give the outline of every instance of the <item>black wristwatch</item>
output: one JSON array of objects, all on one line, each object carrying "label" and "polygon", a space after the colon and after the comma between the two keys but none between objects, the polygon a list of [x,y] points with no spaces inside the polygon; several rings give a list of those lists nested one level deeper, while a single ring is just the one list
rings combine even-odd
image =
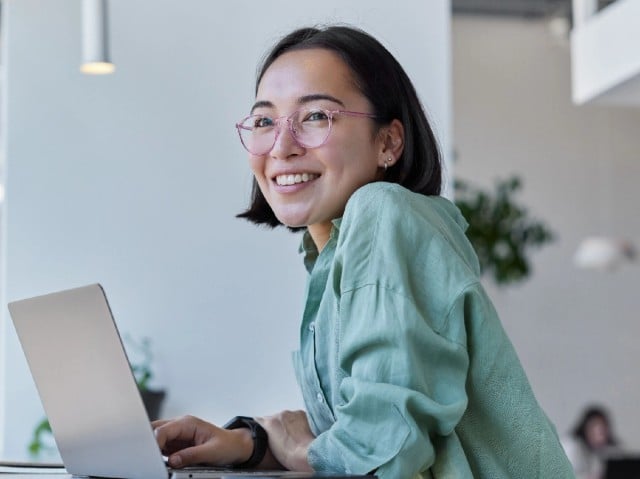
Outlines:
[{"label": "black wristwatch", "polygon": [[236,416],[224,425],[224,429],[232,430],[233,429],[246,428],[250,430],[252,436],[254,448],[252,454],[248,460],[242,463],[234,465],[234,467],[241,468],[252,468],[260,464],[266,453],[268,445],[268,437],[267,433],[263,427],[251,417],[241,416]]}]

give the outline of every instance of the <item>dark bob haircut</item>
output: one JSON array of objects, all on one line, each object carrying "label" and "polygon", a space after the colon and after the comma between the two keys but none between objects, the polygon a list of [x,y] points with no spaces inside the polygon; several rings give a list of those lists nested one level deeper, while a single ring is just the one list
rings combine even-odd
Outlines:
[{"label": "dark bob haircut", "polygon": [[580,420],[573,430],[573,436],[582,442],[588,449],[592,449],[592,448],[588,441],[586,432],[588,424],[594,419],[600,419],[606,424],[607,430],[607,445],[612,446],[617,445],[617,440],[613,434],[611,421],[608,413],[605,408],[597,405],[592,405],[585,410]]},{"label": "dark bob haircut", "polygon": [[[379,126],[386,125],[397,118],[404,127],[404,149],[400,158],[385,174],[384,181],[397,183],[412,191],[426,195],[440,195],[442,183],[441,157],[437,142],[413,85],[401,65],[383,45],[364,31],[349,26],[330,26],[325,28],[304,28],[296,30],[282,38],[265,57],[258,71],[256,83],[256,94],[261,80],[269,66],[280,56],[291,51],[320,48],[331,51],[338,55],[350,69],[358,88],[371,104]],[[282,224],[275,216],[254,179],[250,207],[238,216],[255,223],[274,227]]]}]

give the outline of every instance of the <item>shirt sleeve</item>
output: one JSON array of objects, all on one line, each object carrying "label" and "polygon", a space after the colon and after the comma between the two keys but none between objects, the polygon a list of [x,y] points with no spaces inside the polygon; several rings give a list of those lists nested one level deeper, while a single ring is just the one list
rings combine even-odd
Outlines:
[{"label": "shirt sleeve", "polygon": [[[363,474],[375,470],[380,479],[409,478],[430,467],[435,457],[433,439],[436,435],[445,436],[452,433],[465,411],[467,400],[465,385],[469,358],[463,341],[450,340],[429,326],[429,320],[411,298],[381,284],[367,284],[343,293],[340,302],[339,347],[337,375],[338,396],[334,401],[335,424],[317,437],[310,446],[308,458],[314,470]],[[465,309],[452,306],[451,311],[459,313]]]}]

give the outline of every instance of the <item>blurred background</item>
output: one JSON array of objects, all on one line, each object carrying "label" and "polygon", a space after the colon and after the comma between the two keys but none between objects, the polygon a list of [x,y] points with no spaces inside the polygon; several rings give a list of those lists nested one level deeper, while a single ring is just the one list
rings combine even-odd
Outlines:
[{"label": "blurred background", "polygon": [[[640,89],[633,82],[640,69],[638,42],[625,24],[637,13],[638,1],[584,2],[529,0],[440,0],[436,1],[326,0],[320,5],[278,0],[265,4],[242,0],[221,3],[207,0],[108,0],[107,41],[115,71],[104,75],[82,74],[82,2],[78,0],[3,0],[2,5],[1,181],[3,188],[1,235],[0,404],[0,458],[29,458],[27,446],[44,413],[6,309],[8,301],[94,282],[104,285],[120,330],[144,348],[130,356],[153,373],[146,386],[166,392],[161,413],[166,417],[189,413],[220,423],[237,414],[255,415],[302,407],[289,358],[297,343],[305,274],[297,249],[299,235],[257,228],[233,217],[247,205],[252,180],[233,126],[252,103],[256,64],[277,38],[298,26],[339,21],[357,25],[375,35],[393,52],[413,80],[433,122],[445,156],[449,196],[454,198],[453,180],[462,180],[490,192],[499,179],[518,177],[517,203],[554,233],[551,241],[528,254],[531,270],[522,280],[502,285],[488,274],[483,278],[545,411],[563,435],[571,428],[587,403],[605,404],[612,413],[618,437],[631,449],[640,451],[640,416],[634,406],[640,383],[632,366],[640,357],[637,345],[640,268],[632,262],[603,270],[578,268],[573,258],[583,240],[596,236],[624,238],[634,245],[640,236],[636,212],[640,174]],[[55,450],[40,457],[56,458]]]}]

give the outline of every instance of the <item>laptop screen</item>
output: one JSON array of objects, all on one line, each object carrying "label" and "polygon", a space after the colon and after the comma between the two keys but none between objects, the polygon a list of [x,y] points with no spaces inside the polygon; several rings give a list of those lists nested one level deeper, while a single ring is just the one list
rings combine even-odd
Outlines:
[{"label": "laptop screen", "polygon": [[605,472],[604,479],[640,479],[640,455],[633,456],[627,456],[611,458],[606,461]]}]

